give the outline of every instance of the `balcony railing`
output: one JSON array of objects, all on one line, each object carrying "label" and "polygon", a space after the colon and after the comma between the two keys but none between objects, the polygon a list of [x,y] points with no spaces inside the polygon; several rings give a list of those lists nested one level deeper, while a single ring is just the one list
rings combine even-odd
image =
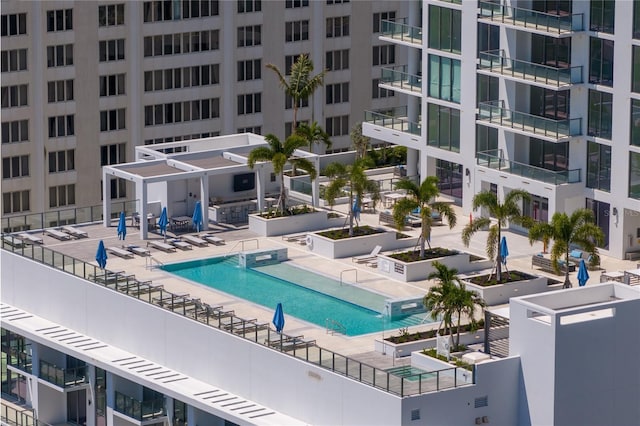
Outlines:
[{"label": "balcony railing", "polygon": [[421,135],[421,124],[408,120],[406,108],[402,107],[401,108],[397,108],[392,111],[379,112],[371,111],[365,111],[365,122],[384,127],[390,129],[415,135]]},{"label": "balcony railing", "polygon": [[56,385],[62,388],[77,386],[88,382],[86,373],[87,367],[83,366],[72,368],[61,368],[51,363],[41,360],[39,364],[40,368],[40,372],[39,377],[48,382]]},{"label": "balcony railing", "polygon": [[558,87],[574,84],[583,83],[582,66],[577,66],[565,68],[558,68],[505,57],[504,50],[494,50],[479,53],[479,69],[499,73],[506,76],[514,77],[529,81],[532,81]]},{"label": "balcony railing", "polygon": [[395,21],[386,20],[382,20],[381,25],[381,35],[402,41],[420,45],[422,44],[422,28],[413,26]]},{"label": "balcony railing", "polygon": [[19,350],[15,348],[10,348],[8,354],[7,361],[8,365],[15,368],[30,374],[32,373],[32,365],[31,344],[26,344],[24,350]]},{"label": "balcony railing", "polygon": [[561,120],[555,120],[526,113],[510,110],[503,107],[504,101],[498,101],[484,102],[479,104],[478,120],[530,133],[539,136],[549,137],[557,140],[581,134],[582,119],[578,118]]},{"label": "balcony railing", "polygon": [[160,398],[152,400],[141,401],[117,391],[115,391],[115,405],[114,410],[138,421],[144,421],[166,416],[165,403],[164,398]]},{"label": "balcony railing", "polygon": [[399,66],[401,67],[387,68],[382,68],[380,82],[390,85],[394,87],[413,92],[417,92],[420,93],[422,88],[422,76],[407,73],[407,66]]},{"label": "balcony railing", "polygon": [[509,6],[497,3],[485,1],[479,1],[480,18],[488,18],[495,21],[538,30],[554,34],[563,34],[580,31],[584,31],[584,17],[582,13],[572,14],[553,14],[527,9]]},{"label": "balcony railing", "polygon": [[476,155],[476,160],[478,165],[498,170],[523,177],[554,185],[558,185],[568,183],[577,183],[581,181],[581,170],[577,169],[564,171],[554,171],[514,161],[501,158],[497,150],[478,152]]}]

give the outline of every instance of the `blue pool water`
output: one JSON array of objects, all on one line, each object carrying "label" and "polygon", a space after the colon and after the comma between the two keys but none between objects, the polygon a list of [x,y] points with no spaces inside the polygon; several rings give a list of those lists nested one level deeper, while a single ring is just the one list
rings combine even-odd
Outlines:
[{"label": "blue pool water", "polygon": [[325,328],[328,319],[336,321],[343,325],[348,336],[353,336],[395,329],[420,324],[428,314],[409,316],[391,321],[380,314],[384,305],[384,296],[349,285],[342,285],[338,282],[308,271],[296,268],[286,263],[261,268],[257,270],[238,267],[237,256],[231,256],[178,263],[162,266],[165,271],[229,294],[261,305],[269,309],[274,309],[279,302],[283,304],[285,319],[289,315]]}]

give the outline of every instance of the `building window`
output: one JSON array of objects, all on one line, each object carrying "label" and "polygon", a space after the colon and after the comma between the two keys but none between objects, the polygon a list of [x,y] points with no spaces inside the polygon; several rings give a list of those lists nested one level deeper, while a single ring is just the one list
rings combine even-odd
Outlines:
[{"label": "building window", "polygon": [[350,2],[350,0],[326,0],[326,4],[328,5],[339,4],[345,4]]},{"label": "building window", "polygon": [[455,109],[434,104],[428,104],[428,145],[455,152],[459,152],[460,148],[460,111]]},{"label": "building window", "polygon": [[237,100],[237,115],[243,115],[257,113],[261,113],[261,93],[255,93],[251,94],[238,95]]},{"label": "building window", "polygon": [[382,12],[373,14],[373,33],[377,33],[381,32],[382,21],[395,21],[396,17],[396,11],[391,11],[389,12]]},{"label": "building window", "polygon": [[588,132],[588,135],[607,139],[611,139],[612,135],[612,105],[613,95],[609,93],[601,92],[594,90],[589,90]]},{"label": "building window", "polygon": [[10,192],[3,193],[3,213],[7,214],[25,212],[30,210],[29,202],[30,194],[30,190],[26,190],[22,191]]},{"label": "building window", "polygon": [[237,64],[237,81],[257,80],[261,79],[261,59],[252,59],[254,60],[238,61]]},{"label": "building window", "polygon": [[116,40],[107,40],[99,42],[99,61],[104,62],[121,60],[125,59],[125,39],[118,39]]},{"label": "building window", "polygon": [[17,14],[5,14],[1,15],[1,36],[7,36],[22,35],[26,34],[26,13],[21,13]]},{"label": "building window", "polygon": [[636,39],[640,39],[640,2],[634,0],[633,5],[633,38]]},{"label": "building window", "polygon": [[47,67],[60,67],[73,65],[73,44],[66,44],[68,45],[47,46]]},{"label": "building window", "polygon": [[110,179],[110,198],[115,199],[126,198],[126,180],[120,178]]},{"label": "building window", "polygon": [[456,53],[460,53],[461,49],[461,11],[437,6],[429,5],[429,38],[428,42],[429,48],[441,50]]},{"label": "building window", "polygon": [[74,79],[70,79],[66,80],[51,81],[47,83],[48,93],[48,102],[50,103],[72,101],[74,100]]},{"label": "building window", "polygon": [[329,71],[334,71],[346,69],[349,69],[349,49],[345,49],[341,50],[338,50],[326,52],[326,59],[325,68]]},{"label": "building window", "polygon": [[[326,37],[331,38],[344,37],[349,36],[349,16],[345,16],[341,17],[326,18]],[[290,39],[286,41],[291,41]]]},{"label": "building window", "polygon": [[[285,108],[286,110],[294,108],[293,107],[293,99],[292,97],[285,94]],[[309,106],[309,102],[308,98],[298,99],[299,103],[298,108],[304,108]]]},{"label": "building window", "polygon": [[614,32],[615,10],[615,0],[590,0],[590,30],[592,31],[603,32],[613,34]]},{"label": "building window", "polygon": [[587,180],[586,185],[587,187],[606,191],[610,191],[611,168],[611,147],[607,145],[595,143],[597,142],[588,141],[587,164]]},{"label": "building window", "polygon": [[[212,16],[219,16],[219,0],[209,0],[193,1],[183,0],[182,5],[182,16],[174,17],[174,19],[185,19]],[[178,11],[176,15],[180,15]]]},{"label": "building window", "polygon": [[190,101],[153,105],[148,105],[144,107],[144,114],[145,126],[149,126],[201,120],[219,118],[220,112],[219,98],[201,99]]},{"label": "building window", "polygon": [[531,137],[529,145],[529,165],[530,165],[554,171],[564,171],[568,170],[569,154],[569,142],[558,143],[546,141]]},{"label": "building window", "polygon": [[325,90],[326,94],[325,98],[325,102],[327,105],[332,104],[342,103],[349,102],[349,82],[339,83],[326,85]]},{"label": "building window", "polygon": [[125,4],[102,5],[98,6],[98,17],[99,27],[112,26],[124,25],[125,8]]},{"label": "building window", "polygon": [[23,156],[5,157],[3,159],[3,179],[7,179],[23,177],[29,176],[29,155],[21,155]]},{"label": "building window", "polygon": [[499,26],[478,22],[478,52],[484,52],[498,50],[500,47],[500,35]]},{"label": "building window", "polygon": [[304,54],[300,54],[290,55],[285,56],[285,75],[291,75],[291,68],[293,64],[297,61],[299,57],[305,55],[309,57],[308,53]]},{"label": "building window", "polygon": [[591,84],[599,84],[612,87],[613,83],[614,46],[614,42],[611,40],[607,40],[591,37],[590,42],[589,81]]},{"label": "building window", "polygon": [[477,74],[477,102],[487,102],[497,100],[499,99],[499,79],[496,77],[489,76],[481,74]]},{"label": "building window", "polygon": [[630,152],[629,167],[629,197],[635,199],[640,199],[640,153]]},{"label": "building window", "polygon": [[28,105],[28,84],[21,84],[23,85],[7,86],[1,88],[1,105],[3,108],[14,107],[20,107]]},{"label": "building window", "polygon": [[461,102],[460,101],[461,68],[459,60],[433,55],[429,55],[429,96],[440,99],[457,103]]},{"label": "building window", "polygon": [[100,89],[99,87],[101,97],[112,96],[125,95],[125,74],[116,74],[110,75],[100,76]]},{"label": "building window", "polygon": [[117,144],[106,145],[100,147],[100,165],[102,166],[126,163],[126,143],[119,143]]},{"label": "building window", "polygon": [[125,122],[126,108],[120,108],[122,109],[117,109],[105,111],[100,111],[100,131],[107,131],[122,130],[126,128],[126,120]]},{"label": "building window", "polygon": [[567,68],[571,62],[571,38],[557,38],[535,34],[531,34],[531,61],[537,64],[541,64],[558,68]]},{"label": "building window", "polygon": [[382,46],[373,46],[373,66],[382,65],[395,64],[395,45],[384,45]]},{"label": "building window", "polygon": [[61,207],[75,204],[75,184],[71,184],[67,185],[55,186],[49,188],[49,208]]},{"label": "building window", "polygon": [[285,8],[289,9],[291,8],[295,8],[308,7],[309,5],[309,0],[285,0]]},{"label": "building window", "polygon": [[48,153],[49,173],[63,172],[75,170],[75,149],[65,150],[51,152]]},{"label": "building window", "polygon": [[309,20],[305,20],[301,21],[285,22],[285,42],[293,42],[298,41],[309,40]]},{"label": "building window", "polygon": [[640,146],[640,100],[635,99],[631,99],[631,131],[630,144],[636,146]]},{"label": "building window", "polygon": [[493,151],[498,150],[498,130],[495,128],[480,125],[476,125],[476,153],[482,152]]},{"label": "building window", "polygon": [[610,214],[610,204],[600,201],[595,200],[590,198],[586,198],[585,207],[593,211],[595,220],[595,225],[599,227],[604,233],[604,238],[603,245],[598,247],[607,250],[609,249],[609,238],[610,232],[609,228],[611,212]]},{"label": "building window", "polygon": [[237,9],[238,13],[246,13],[257,12],[261,11],[261,0],[237,0]]},{"label": "building window", "polygon": [[252,26],[238,27],[237,33],[238,37],[237,44],[238,47],[244,47],[261,45],[261,25],[254,25]]},{"label": "building window", "polygon": [[52,32],[72,30],[73,28],[73,9],[63,9],[59,10],[53,10],[47,11],[47,31]]},{"label": "building window", "polygon": [[385,89],[380,87],[379,85],[380,83],[380,79],[373,79],[372,82],[372,98],[375,99],[381,98],[394,97],[396,93],[392,90]]},{"label": "building window", "polygon": [[146,92],[185,88],[219,84],[219,64],[214,64],[210,65],[206,65],[162,70],[148,71],[144,72],[144,84]]},{"label": "building window", "polygon": [[555,120],[565,120],[569,117],[570,109],[570,97],[568,91],[557,91],[535,86],[530,86],[530,114]]},{"label": "building window", "polygon": [[325,125],[326,133],[330,136],[340,136],[349,134],[349,115],[343,115],[345,116],[327,117],[325,121]]},{"label": "building window", "polygon": [[2,144],[24,142],[28,141],[29,137],[28,128],[29,130],[28,120],[17,120],[19,121],[2,122],[2,126],[1,130],[2,136]]},{"label": "building window", "polygon": [[208,31],[188,32],[183,33],[169,34],[144,37],[143,44],[143,53],[145,57],[169,55],[186,54],[192,52],[215,50],[219,50],[219,30],[212,30]]},{"label": "building window", "polygon": [[436,175],[439,179],[438,184],[438,188],[441,194],[451,196],[458,200],[462,200],[462,195],[463,169],[462,165],[444,160],[438,159],[436,161]]},{"label": "building window", "polygon": [[22,71],[27,70],[27,49],[17,49],[13,50],[3,50],[1,53],[1,72],[7,72]]},{"label": "building window", "polygon": [[635,44],[632,48],[632,87],[631,89],[633,92],[640,93],[640,46],[635,46]]},{"label": "building window", "polygon": [[253,126],[249,127],[245,127],[236,129],[238,133],[251,133],[259,135],[263,134],[262,133],[262,127],[260,126]]},{"label": "building window", "polygon": [[58,137],[71,136],[75,134],[74,127],[74,115],[73,114],[69,115],[65,115],[53,117],[49,117],[48,120],[49,137],[52,138]]},{"label": "building window", "polygon": [[145,1],[143,4],[143,19],[145,23],[150,22],[167,21],[212,16],[217,16],[219,13],[219,0],[182,0],[182,2],[179,0],[158,0],[154,1]]}]

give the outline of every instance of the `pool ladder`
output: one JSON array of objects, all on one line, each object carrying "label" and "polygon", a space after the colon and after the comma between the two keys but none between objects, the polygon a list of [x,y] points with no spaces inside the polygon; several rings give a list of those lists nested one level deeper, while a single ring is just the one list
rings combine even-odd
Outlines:
[{"label": "pool ladder", "polygon": [[326,334],[331,333],[333,336],[337,331],[337,333],[346,334],[346,328],[344,325],[337,321],[333,319],[327,318],[326,321]]}]

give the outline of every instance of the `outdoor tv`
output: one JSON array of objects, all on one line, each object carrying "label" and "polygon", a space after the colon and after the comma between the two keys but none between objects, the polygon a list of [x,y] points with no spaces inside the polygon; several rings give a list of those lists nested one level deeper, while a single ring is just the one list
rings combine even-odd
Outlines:
[{"label": "outdoor tv", "polygon": [[238,192],[252,190],[255,188],[255,173],[246,173],[244,174],[238,174],[233,176],[233,191]]}]

